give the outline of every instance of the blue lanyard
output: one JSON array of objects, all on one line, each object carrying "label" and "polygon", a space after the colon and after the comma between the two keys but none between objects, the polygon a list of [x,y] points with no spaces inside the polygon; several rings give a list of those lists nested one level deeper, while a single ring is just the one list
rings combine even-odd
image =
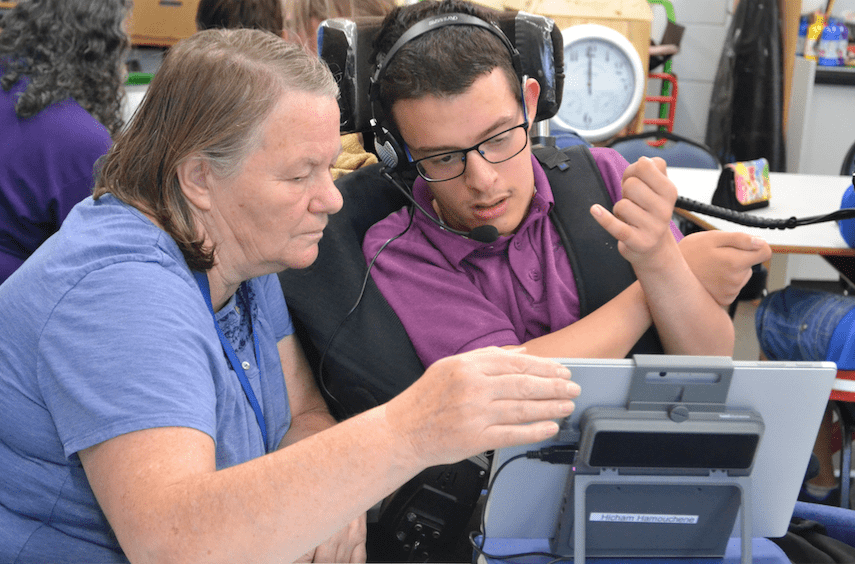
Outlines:
[{"label": "blue lanyard", "polygon": [[[225,336],[216,319],[216,315],[213,309],[207,273],[193,272],[211,315],[222,346],[232,368],[238,378],[246,396],[252,408],[261,431],[264,444],[265,452],[268,452],[267,431],[263,413],[242,366],[233,348]],[[245,309],[250,319],[250,328],[253,334],[256,361],[259,371],[261,370],[260,363],[260,347],[256,332],[252,330],[251,309]],[[250,307],[245,281],[240,287],[239,291],[244,303],[244,308]]]}]

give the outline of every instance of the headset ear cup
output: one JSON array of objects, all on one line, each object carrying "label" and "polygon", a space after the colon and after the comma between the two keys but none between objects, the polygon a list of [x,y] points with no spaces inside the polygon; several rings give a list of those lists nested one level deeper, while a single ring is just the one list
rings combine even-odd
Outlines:
[{"label": "headset ear cup", "polygon": [[403,160],[402,157],[402,152],[397,142],[394,137],[386,128],[381,127],[377,129],[374,141],[375,151],[379,159],[390,169],[395,170]]}]

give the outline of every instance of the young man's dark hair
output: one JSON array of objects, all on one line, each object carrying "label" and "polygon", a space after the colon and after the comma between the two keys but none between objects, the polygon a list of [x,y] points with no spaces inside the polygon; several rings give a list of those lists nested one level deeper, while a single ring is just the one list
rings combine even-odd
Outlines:
[{"label": "young man's dark hair", "polygon": [[[505,75],[511,88],[519,92],[521,79],[513,68],[508,49],[496,35],[485,29],[464,25],[445,26],[420,36],[401,47],[387,67],[380,80],[380,100],[387,115],[394,101],[409,98],[418,98],[427,95],[446,96],[459,94],[471,87],[474,81],[498,67]],[[429,17],[445,13],[464,13],[492,23],[491,10],[461,0],[444,0],[440,2],[427,1],[408,7],[398,7],[387,16],[375,42],[375,49],[379,56],[385,56],[401,36],[416,23]]]}]

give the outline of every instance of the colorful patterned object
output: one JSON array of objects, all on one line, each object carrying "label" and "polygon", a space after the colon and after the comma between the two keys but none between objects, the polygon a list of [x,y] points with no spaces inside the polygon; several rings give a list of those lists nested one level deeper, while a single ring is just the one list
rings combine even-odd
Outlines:
[{"label": "colorful patterned object", "polygon": [[755,159],[755,160],[730,163],[723,168],[712,202],[715,205],[733,210],[742,211],[768,206],[771,195],[769,172],[769,164],[766,158]]},{"label": "colorful patterned object", "polygon": [[744,205],[770,200],[769,164],[765,158],[755,160],[733,163],[726,166],[734,168],[735,194],[738,201]]}]

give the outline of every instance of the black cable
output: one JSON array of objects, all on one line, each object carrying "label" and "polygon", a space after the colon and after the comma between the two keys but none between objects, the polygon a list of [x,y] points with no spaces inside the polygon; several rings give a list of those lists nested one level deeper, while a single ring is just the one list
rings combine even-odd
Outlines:
[{"label": "black cable", "polygon": [[403,231],[384,242],[382,246],[377,251],[368,265],[357,299],[352,307],[336,327],[330,336],[320,356],[318,368],[318,380],[321,388],[324,395],[330,398],[339,408],[341,414],[345,415],[347,411],[339,400],[327,388],[323,374],[323,367],[324,361],[334,339],[348,318],[354,313],[361,302],[364,295],[372,268],[380,253],[391,243],[405,234],[409,230],[413,223],[414,214],[415,210],[411,208],[409,222]]},{"label": "black cable", "polygon": [[[552,553],[540,551],[503,555],[490,554],[483,550],[486,542],[486,508],[495,483],[501,473],[510,463],[522,459],[535,459],[554,464],[572,464],[575,460],[575,455],[578,450],[578,446],[562,445],[556,445],[528,451],[513,456],[501,464],[491,478],[485,496],[486,498],[481,509],[480,520],[480,530],[471,532],[469,536],[470,543],[475,551],[481,556],[488,559],[499,560],[515,559],[533,556],[541,556],[553,559],[550,563],[571,560],[573,556],[564,556]],[[480,543],[474,537],[480,532]]]},{"label": "black cable", "polygon": [[381,175],[398,189],[404,197],[430,221],[437,225],[442,230],[459,235],[463,237],[484,243],[491,243],[497,240],[500,236],[498,231],[494,226],[487,224],[478,226],[468,232],[452,228],[441,218],[436,218],[429,214],[416,200],[404,184],[393,176],[385,168],[380,171]]},{"label": "black cable", "polygon": [[855,218],[855,208],[843,208],[827,214],[798,218],[794,216],[786,219],[777,219],[760,217],[701,202],[678,196],[675,207],[688,211],[700,213],[742,225],[759,228],[778,229],[789,229],[804,225]]}]

